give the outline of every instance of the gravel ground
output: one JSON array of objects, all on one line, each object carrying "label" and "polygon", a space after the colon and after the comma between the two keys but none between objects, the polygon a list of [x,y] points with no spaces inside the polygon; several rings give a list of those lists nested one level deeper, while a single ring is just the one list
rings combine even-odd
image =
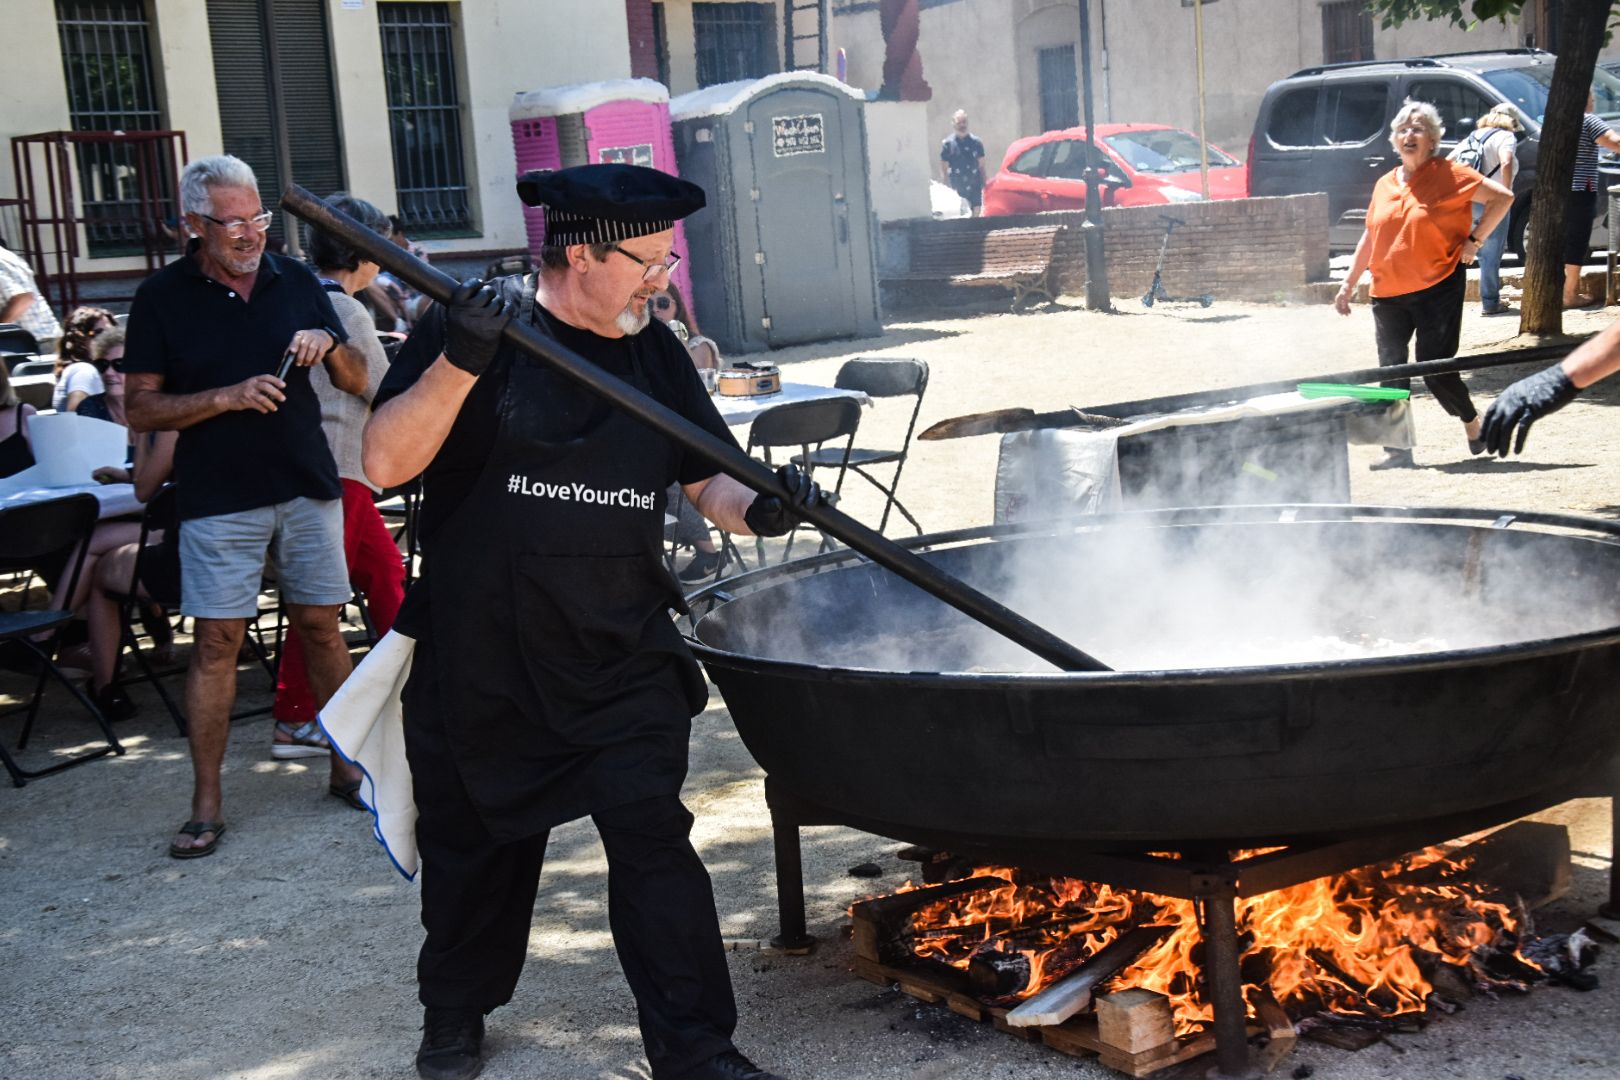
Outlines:
[{"label": "gravel ground", "polygon": [[[324,795],[324,771],[268,758],[269,720],[239,721],[226,764],[230,831],[214,858],[180,863],[165,856],[166,841],[184,815],[190,778],[186,749],[146,688],[135,689],[144,712],[121,728],[130,753],[0,793],[1,1076],[39,1078],[282,1078],[409,1077],[419,1021],[412,968],[419,939],[416,892],[392,871],[361,817]],[[1326,308],[1219,304],[1211,309],[1143,308],[1123,300],[1120,315],[1088,314],[1074,306],[1016,316],[983,313],[891,324],[881,339],[795,348],[774,355],[792,380],[828,381],[849,355],[919,356],[933,367],[922,423],[986,408],[1097,403],[1373,364],[1371,319],[1364,308],[1345,321]],[[843,912],[852,900],[900,885],[910,865],[894,859],[898,844],[840,828],[806,830],[805,869],[815,955],[791,959],[741,944],[730,956],[744,1051],[790,1078],[1097,1077],[1113,1074],[853,978]],[[556,830],[535,913],[530,963],[512,1004],[491,1017],[486,1077],[644,1078],[631,1000],[618,974],[604,915],[605,867],[593,829],[578,823]],[[1550,987],[1523,999],[1472,1002],[1461,1014],[1354,1054],[1305,1043],[1279,1075],[1308,1064],[1318,1077],[1612,1078],[1620,1074],[1620,997],[1612,955],[1597,967],[1606,985],[1591,994]],[[1419,470],[1368,473],[1376,449],[1351,448],[1355,501],[1578,511],[1612,517],[1620,510],[1620,435],[1607,413],[1620,386],[1591,392],[1536,429],[1526,458],[1503,463],[1468,458],[1460,430],[1426,396],[1416,399]],[[775,928],[769,825],[754,767],[718,698],[696,722],[687,799],[698,820],[694,838],[712,872],[725,935],[742,943],[768,937]],[[919,445],[903,483],[908,503],[930,530],[988,522],[995,438]],[[1574,892],[1538,915],[1543,929],[1573,929],[1604,896],[1611,850],[1606,802],[1587,799],[1542,816],[1570,824],[1576,856]],[[81,721],[59,705],[50,709],[26,758],[36,764],[84,736]],[[1468,315],[1465,348],[1501,343],[1515,327]],[[880,443],[904,421],[883,406],[869,413],[862,435]],[[1484,400],[1522,371],[1472,377]],[[244,674],[242,702],[263,703],[263,675]],[[1598,329],[1614,311],[1571,316],[1569,330]],[[885,870],[875,882],[849,877],[847,868],[870,859]],[[873,521],[871,497],[853,489],[845,507]],[[0,678],[0,701],[22,683]]]}]

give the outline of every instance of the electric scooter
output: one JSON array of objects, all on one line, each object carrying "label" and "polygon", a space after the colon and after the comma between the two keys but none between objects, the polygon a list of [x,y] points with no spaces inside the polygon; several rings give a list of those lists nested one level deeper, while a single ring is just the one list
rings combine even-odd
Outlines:
[{"label": "electric scooter", "polygon": [[1168,215],[1160,215],[1167,224],[1152,282],[1149,289],[1140,300],[1149,309],[1157,302],[1186,303],[1198,303],[1206,309],[1213,304],[1213,296],[1206,294],[1197,296],[1179,297],[1168,295],[1162,284],[1162,271],[1169,240],[1176,224],[1185,225],[1184,221]]}]

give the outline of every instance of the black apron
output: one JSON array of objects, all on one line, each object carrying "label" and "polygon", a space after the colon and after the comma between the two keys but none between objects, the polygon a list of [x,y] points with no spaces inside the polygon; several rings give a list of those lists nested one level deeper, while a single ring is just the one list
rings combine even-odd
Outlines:
[{"label": "black apron", "polygon": [[[686,773],[690,720],[708,701],[703,677],[667,612],[684,609],[680,588],[660,558],[667,487],[676,472],[678,450],[670,441],[507,345],[484,377],[506,375],[494,448],[474,487],[439,531],[426,577],[441,717],[459,773],[486,826],[497,841],[509,842],[608,807],[679,792]],[[586,358],[650,393],[650,383],[628,338],[604,340],[603,355]],[[527,283],[519,318],[550,334]]]}]

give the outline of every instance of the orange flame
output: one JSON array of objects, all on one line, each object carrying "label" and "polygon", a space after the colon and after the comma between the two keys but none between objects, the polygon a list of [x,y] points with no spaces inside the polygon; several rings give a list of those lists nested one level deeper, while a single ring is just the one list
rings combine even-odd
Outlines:
[{"label": "orange flame", "polygon": [[[1246,997],[1265,987],[1294,1015],[1323,1011],[1382,1018],[1424,1012],[1433,986],[1422,968],[1443,963],[1465,969],[1480,946],[1515,948],[1519,921],[1510,907],[1489,897],[1489,885],[1470,882],[1464,873],[1472,858],[1452,859],[1437,847],[1392,862],[1236,901]],[[1139,987],[1166,995],[1175,1011],[1178,1034],[1192,1033],[1214,1018],[1200,986],[1202,942],[1193,902],[1066,878],[1029,881],[1011,869],[976,868],[971,876],[994,875],[1015,883],[945,898],[920,907],[911,918],[912,950],[919,957],[966,969],[977,950],[1024,954],[1030,960],[1030,982],[1016,997],[1026,997],[1062,978],[1127,929],[1149,922],[1177,927],[1111,981],[1109,988]]]}]

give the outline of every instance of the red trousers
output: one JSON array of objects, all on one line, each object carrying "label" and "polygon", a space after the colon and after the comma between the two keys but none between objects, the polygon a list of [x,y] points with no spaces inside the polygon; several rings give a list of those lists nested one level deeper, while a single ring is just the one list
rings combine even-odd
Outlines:
[{"label": "red trousers", "polygon": [[[374,503],[370,489],[355,481],[343,478],[344,549],[349,576],[356,591],[364,594],[374,628],[379,636],[391,629],[402,603],[404,571],[401,554]],[[303,647],[297,632],[288,627],[280,663],[278,684],[272,712],[276,720],[300,725],[314,718],[318,709],[308,682]]]}]

